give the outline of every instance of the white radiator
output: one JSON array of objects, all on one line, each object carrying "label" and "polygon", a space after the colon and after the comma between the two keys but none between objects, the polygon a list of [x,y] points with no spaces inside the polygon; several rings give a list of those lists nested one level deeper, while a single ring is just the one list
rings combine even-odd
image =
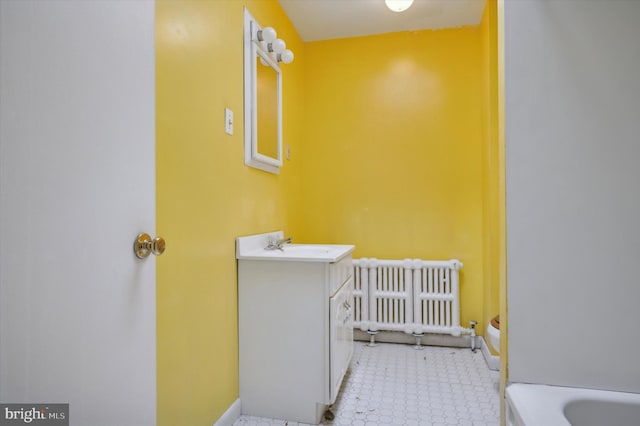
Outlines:
[{"label": "white radiator", "polygon": [[458,336],[469,330],[460,326],[459,270],[462,266],[461,262],[455,259],[444,261],[428,261],[417,259],[395,260],[381,260],[373,258],[363,258],[353,260],[354,274],[354,298],[355,308],[354,327],[370,332],[385,331],[401,331],[408,334],[419,335],[426,333],[448,334]]}]

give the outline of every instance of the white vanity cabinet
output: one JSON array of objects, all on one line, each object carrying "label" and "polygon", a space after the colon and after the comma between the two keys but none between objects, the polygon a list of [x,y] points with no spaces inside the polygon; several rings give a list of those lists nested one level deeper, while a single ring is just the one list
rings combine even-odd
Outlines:
[{"label": "white vanity cabinet", "polygon": [[[329,300],[329,345],[330,361],[329,404],[334,403],[340,388],[343,379],[353,354],[353,291],[354,287],[353,276],[349,277]],[[351,255],[345,260],[351,261]]]},{"label": "white vanity cabinet", "polygon": [[286,255],[296,250],[295,245],[286,245],[282,253],[268,253],[263,258],[260,252],[255,256],[238,254],[239,343],[240,400],[243,414],[314,424],[318,424],[328,405],[334,402],[353,353],[353,285],[351,253],[354,246],[321,246],[339,250],[322,257],[323,252],[305,249],[308,258]]}]

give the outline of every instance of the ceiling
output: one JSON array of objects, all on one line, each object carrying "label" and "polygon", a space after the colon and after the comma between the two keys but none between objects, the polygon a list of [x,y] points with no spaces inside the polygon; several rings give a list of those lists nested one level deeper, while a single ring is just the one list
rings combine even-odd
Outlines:
[{"label": "ceiling", "polygon": [[484,10],[485,0],[416,0],[408,10],[399,13],[390,11],[385,5],[384,0],[278,0],[304,42],[395,32],[458,27],[468,25],[479,25]]}]

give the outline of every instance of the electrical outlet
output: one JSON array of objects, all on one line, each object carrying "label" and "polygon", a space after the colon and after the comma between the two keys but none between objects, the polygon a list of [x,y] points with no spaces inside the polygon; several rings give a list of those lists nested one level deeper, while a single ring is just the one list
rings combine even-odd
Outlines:
[{"label": "electrical outlet", "polygon": [[233,135],[233,124],[234,116],[233,111],[228,108],[225,108],[225,132],[230,135]]}]

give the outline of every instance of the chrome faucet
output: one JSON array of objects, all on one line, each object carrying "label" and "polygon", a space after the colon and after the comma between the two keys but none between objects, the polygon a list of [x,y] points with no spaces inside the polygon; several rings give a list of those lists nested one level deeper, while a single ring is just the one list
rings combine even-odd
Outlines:
[{"label": "chrome faucet", "polygon": [[269,239],[268,242],[267,247],[266,245],[265,250],[283,250],[283,245],[292,242],[292,238],[290,237],[288,238],[277,240]]}]

